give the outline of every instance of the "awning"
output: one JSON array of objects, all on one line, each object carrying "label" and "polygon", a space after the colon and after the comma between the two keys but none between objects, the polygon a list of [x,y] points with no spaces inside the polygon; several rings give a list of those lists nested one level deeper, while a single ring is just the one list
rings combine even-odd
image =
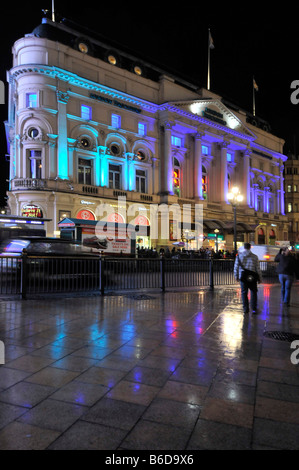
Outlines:
[{"label": "awning", "polygon": [[203,219],[203,228],[209,230],[213,230],[218,229],[222,231],[225,229],[225,222],[222,221],[218,219]]},{"label": "awning", "polygon": [[[236,231],[239,232],[246,233],[250,233],[255,232],[255,227],[250,225],[243,222],[237,222],[236,227]],[[234,223],[232,222],[227,222],[226,225],[225,229],[229,232],[233,232],[234,230]]]}]

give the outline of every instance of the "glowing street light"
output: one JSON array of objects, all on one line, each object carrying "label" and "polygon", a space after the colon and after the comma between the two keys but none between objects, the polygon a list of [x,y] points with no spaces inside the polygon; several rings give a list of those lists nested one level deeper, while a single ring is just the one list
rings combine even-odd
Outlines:
[{"label": "glowing street light", "polygon": [[233,187],[227,196],[230,203],[232,204],[234,213],[234,248],[235,254],[237,251],[237,240],[236,221],[236,209],[239,203],[240,204],[243,200],[243,196],[240,192],[238,187]]}]

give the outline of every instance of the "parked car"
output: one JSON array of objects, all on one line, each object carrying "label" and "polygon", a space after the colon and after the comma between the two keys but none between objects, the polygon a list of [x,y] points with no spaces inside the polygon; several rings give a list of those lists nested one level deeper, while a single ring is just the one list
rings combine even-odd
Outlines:
[{"label": "parked car", "polygon": [[99,252],[91,247],[87,247],[78,242],[63,239],[46,237],[39,237],[31,236],[29,237],[23,237],[7,239],[0,245],[0,256],[4,257],[7,256],[21,256],[24,249],[28,254],[37,255],[35,254],[78,255],[95,254]]},{"label": "parked car", "polygon": [[98,281],[99,274],[98,263],[93,261],[100,259],[97,250],[82,245],[78,242],[60,239],[45,237],[35,237],[31,236],[5,240],[0,246],[0,274],[7,274],[14,275],[21,272],[21,268],[22,254],[25,250],[28,256],[27,263],[27,281],[30,283],[56,283],[55,286],[60,287],[66,283],[71,283],[79,286],[82,282],[93,283]]}]

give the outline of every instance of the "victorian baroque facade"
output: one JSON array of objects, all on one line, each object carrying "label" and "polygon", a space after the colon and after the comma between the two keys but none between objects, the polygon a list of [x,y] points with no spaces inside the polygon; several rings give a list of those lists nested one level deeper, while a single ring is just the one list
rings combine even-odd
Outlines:
[{"label": "victorian baroque facade", "polygon": [[[214,243],[214,230],[219,229],[219,240],[224,248],[233,249],[233,210],[228,198],[229,190],[237,184],[244,199],[237,209],[237,233],[239,242],[271,243],[288,239],[288,227],[284,205],[284,163],[287,158],[283,153],[283,141],[258,122],[250,121],[247,113],[226,103],[220,96],[204,89],[200,89],[160,69],[70,27],[43,19],[43,23],[31,33],[20,39],[13,45],[13,66],[8,73],[9,91],[9,113],[6,128],[10,159],[10,186],[8,194],[11,213],[18,215],[30,211],[51,220],[47,225],[47,235],[57,235],[59,221],[64,218],[95,219],[101,218],[96,208],[105,203],[112,207],[114,220],[129,222],[137,215],[128,209],[133,203],[139,217],[135,224],[146,225],[148,230],[139,240],[142,246],[171,246],[175,240],[186,240],[192,248]],[[150,207],[161,204],[187,206],[191,211],[192,223],[187,235],[175,215],[169,217],[170,233],[166,240],[159,231],[158,238],[151,237]],[[203,209],[203,236],[194,232],[194,207],[199,203]],[[127,220],[120,210],[119,197],[125,205]]]}]

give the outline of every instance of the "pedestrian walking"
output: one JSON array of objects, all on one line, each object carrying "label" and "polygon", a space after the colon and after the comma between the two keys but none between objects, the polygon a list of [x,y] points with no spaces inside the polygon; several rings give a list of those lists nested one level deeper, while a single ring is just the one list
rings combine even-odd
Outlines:
[{"label": "pedestrian walking", "polygon": [[250,306],[253,314],[257,314],[257,295],[258,289],[257,284],[262,282],[262,275],[260,270],[259,261],[258,257],[251,252],[251,243],[245,243],[243,249],[239,251],[235,259],[234,268],[234,276],[236,280],[240,281],[242,299],[243,305],[243,309],[244,313],[249,313],[249,307],[248,292],[250,289]]},{"label": "pedestrian walking", "polygon": [[281,300],[285,306],[290,306],[291,290],[293,282],[297,273],[297,268],[296,261],[288,247],[283,247],[276,256],[274,261],[278,262],[277,271],[279,279],[281,286]]}]

